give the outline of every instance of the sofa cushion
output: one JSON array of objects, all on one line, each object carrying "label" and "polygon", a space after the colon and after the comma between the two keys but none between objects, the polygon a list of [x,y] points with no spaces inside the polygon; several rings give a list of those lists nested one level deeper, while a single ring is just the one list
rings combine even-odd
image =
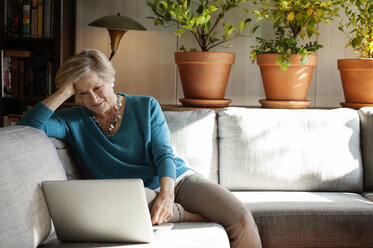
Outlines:
[{"label": "sofa cushion", "polygon": [[72,248],[77,247],[82,248],[105,247],[119,248],[119,247],[154,248],[204,248],[208,247],[219,248],[230,248],[228,237],[224,228],[220,225],[212,222],[210,223],[198,223],[187,222],[181,223],[174,224],[174,227],[170,230],[160,234],[155,240],[155,241],[149,244],[142,244],[104,243],[60,243],[54,234],[46,242],[39,246],[41,248]]},{"label": "sofa cushion", "polygon": [[362,157],[364,165],[364,190],[373,190],[373,107],[364,107],[359,110],[359,113],[361,121],[361,126],[362,138],[361,143]]},{"label": "sofa cushion", "polygon": [[357,111],[349,109],[321,110],[247,109],[241,108],[227,108],[220,110],[218,116],[219,134],[218,132],[219,145],[220,183],[231,190],[295,190],[318,191],[339,191],[362,192],[362,162],[360,150],[360,137],[359,118]]},{"label": "sofa cushion", "polygon": [[373,247],[373,241],[372,237],[373,229],[373,202],[369,201],[358,194],[353,193],[301,192],[266,192],[233,192],[246,206],[252,212],[258,227],[262,242],[263,248],[273,248],[334,247],[347,247],[351,248],[356,247]]},{"label": "sofa cushion", "polygon": [[363,192],[362,195],[363,196],[369,200],[373,202],[373,192]]},{"label": "sofa cushion", "polygon": [[68,180],[81,179],[93,179],[94,177],[85,164],[82,158],[72,148],[68,143],[62,140],[53,137],[49,137],[56,149],[60,160],[63,166]]},{"label": "sofa cushion", "polygon": [[13,127],[0,128],[0,200],[0,247],[5,248],[21,247],[25,248],[30,247],[37,247],[49,234],[51,227],[51,221],[44,197],[39,182],[46,180],[65,180],[66,176],[56,151],[52,143],[46,136],[44,132],[30,127],[18,126]]},{"label": "sofa cushion", "polygon": [[185,160],[188,164],[188,165],[214,182],[218,182],[218,166],[217,135],[216,116],[215,111],[203,109],[205,110],[187,111],[176,112],[170,111],[165,111],[164,113],[171,135],[171,142],[177,155]]}]

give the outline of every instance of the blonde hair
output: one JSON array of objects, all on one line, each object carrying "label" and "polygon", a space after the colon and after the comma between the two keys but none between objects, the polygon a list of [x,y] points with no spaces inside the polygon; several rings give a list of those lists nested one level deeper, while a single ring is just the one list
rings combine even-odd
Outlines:
[{"label": "blonde hair", "polygon": [[108,59],[103,53],[97,50],[93,49],[87,49],[69,58],[59,69],[56,75],[55,82],[57,88],[61,86],[64,82],[71,81],[74,85],[77,81],[91,72],[96,72],[99,78],[108,83],[114,83],[116,71]]}]

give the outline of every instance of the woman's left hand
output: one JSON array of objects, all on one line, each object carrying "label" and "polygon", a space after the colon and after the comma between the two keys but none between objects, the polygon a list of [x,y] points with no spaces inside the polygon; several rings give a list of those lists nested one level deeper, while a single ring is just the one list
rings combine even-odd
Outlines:
[{"label": "woman's left hand", "polygon": [[152,224],[155,225],[159,225],[165,223],[171,218],[173,213],[174,195],[174,181],[172,178],[168,177],[162,177],[161,180],[161,187],[160,192],[155,199],[151,210],[151,214]]}]

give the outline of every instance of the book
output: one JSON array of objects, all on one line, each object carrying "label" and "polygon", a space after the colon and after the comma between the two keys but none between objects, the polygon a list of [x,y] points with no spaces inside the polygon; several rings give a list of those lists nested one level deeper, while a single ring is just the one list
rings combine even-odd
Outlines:
[{"label": "book", "polygon": [[18,83],[17,88],[17,96],[20,97],[24,97],[24,60],[20,59],[18,59],[18,64],[17,83]]},{"label": "book", "polygon": [[24,96],[27,97],[33,97],[34,95],[34,86],[33,82],[34,78],[34,71],[32,67],[32,60],[28,59],[26,59],[24,65]]},{"label": "book", "polygon": [[37,36],[38,18],[38,0],[32,0],[31,3],[31,15],[30,22],[31,36],[32,38],[36,38]]},{"label": "book", "polygon": [[38,15],[37,22],[37,38],[42,38],[43,36],[43,0],[38,0],[37,17]]},{"label": "book", "polygon": [[10,74],[11,69],[10,64],[11,66],[11,59],[10,57],[6,57],[4,56],[4,52],[5,51],[1,50],[1,93],[1,97],[10,97],[11,95],[11,82],[10,84],[11,78],[11,72]]},{"label": "book", "polygon": [[8,126],[12,126],[17,124],[18,122],[23,116],[22,114],[8,114],[7,122]]},{"label": "book", "polygon": [[7,28],[7,37],[14,38],[19,38],[19,22],[20,22],[18,6],[18,0],[8,0],[7,5],[7,20],[6,24]]},{"label": "book", "polygon": [[53,0],[44,0],[43,13],[43,37],[46,38],[50,38],[51,36],[51,23],[52,9],[52,5],[51,1]]},{"label": "book", "polygon": [[3,3],[4,10],[3,8],[2,12],[3,10],[3,17],[4,19],[2,20],[4,25],[3,24],[4,29],[2,35],[5,37],[7,37],[7,20],[8,4],[8,0],[4,0]]},{"label": "book", "polygon": [[23,49],[14,50],[12,49],[6,49],[5,52],[5,56],[12,57],[18,57],[27,58],[32,56],[31,51],[30,51]]},{"label": "book", "polygon": [[22,19],[23,29],[23,37],[30,37],[30,16],[31,4],[30,0],[24,0],[23,3],[23,15]]},{"label": "book", "polygon": [[13,97],[17,97],[18,95],[18,58],[16,57],[11,57],[11,83],[11,96]]}]

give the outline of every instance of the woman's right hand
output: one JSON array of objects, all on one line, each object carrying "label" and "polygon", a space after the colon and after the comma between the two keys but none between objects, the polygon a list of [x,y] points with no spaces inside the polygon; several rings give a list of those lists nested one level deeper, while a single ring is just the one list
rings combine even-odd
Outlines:
[{"label": "woman's right hand", "polygon": [[59,87],[57,91],[62,91],[64,95],[69,96],[68,98],[76,94],[76,90],[73,83],[69,81],[64,82],[60,87]]},{"label": "woman's right hand", "polygon": [[72,96],[76,94],[76,90],[73,83],[68,81],[66,82],[64,82],[57,90],[57,91],[43,101],[44,105],[45,105],[53,111],[54,111],[64,102]]}]

